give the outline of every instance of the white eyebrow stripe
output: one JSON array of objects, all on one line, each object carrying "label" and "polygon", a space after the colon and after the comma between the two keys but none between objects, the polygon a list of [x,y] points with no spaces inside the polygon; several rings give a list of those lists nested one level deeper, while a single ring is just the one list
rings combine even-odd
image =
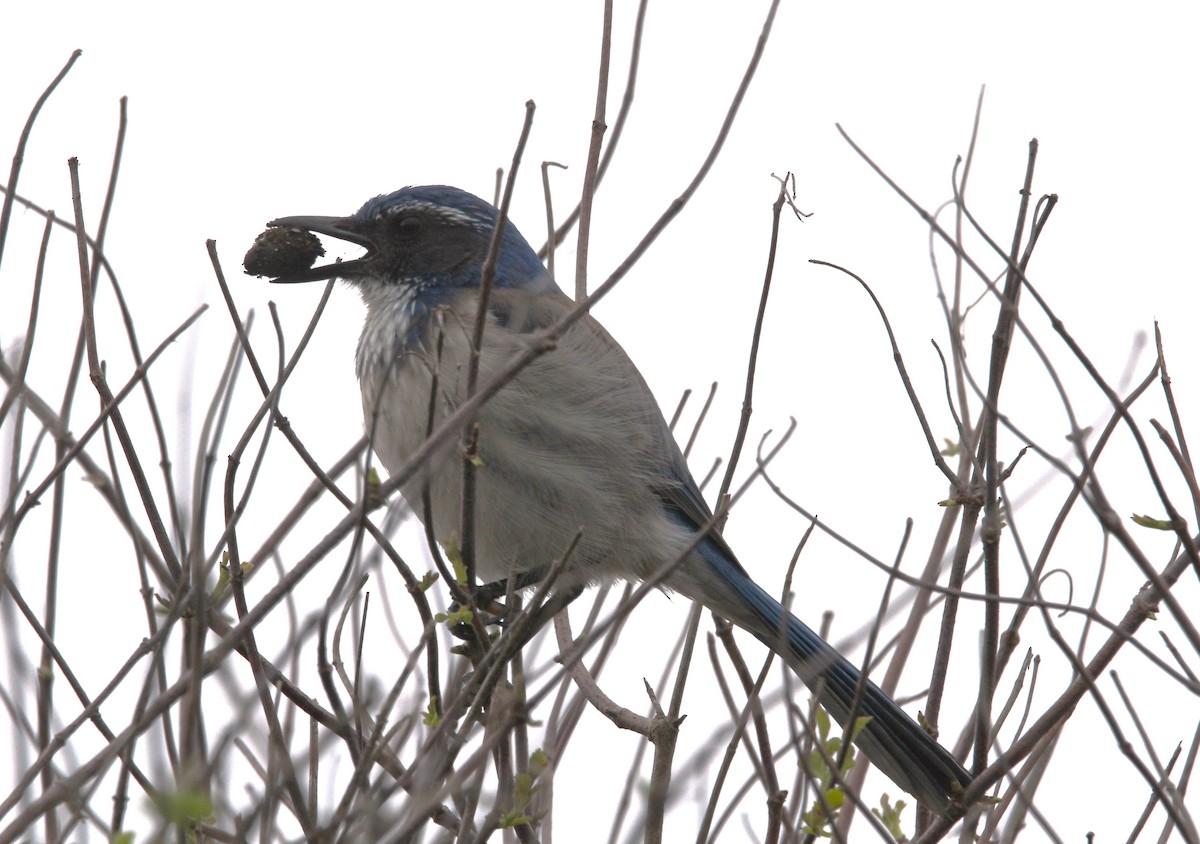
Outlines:
[{"label": "white eyebrow stripe", "polygon": [[422,211],[450,223],[469,226],[482,230],[481,220],[474,216],[457,208],[419,200],[411,200],[404,203],[386,208],[383,213],[390,216],[412,210]]}]

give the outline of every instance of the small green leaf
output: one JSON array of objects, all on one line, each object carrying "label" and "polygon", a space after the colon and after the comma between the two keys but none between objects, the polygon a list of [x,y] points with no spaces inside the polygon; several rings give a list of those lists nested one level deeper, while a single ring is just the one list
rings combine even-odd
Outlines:
[{"label": "small green leaf", "polygon": [[805,834],[825,838],[832,837],[829,828],[832,818],[825,813],[824,808],[819,800],[814,800],[812,808],[801,815],[801,831]]},{"label": "small green leaf", "polygon": [[851,741],[856,741],[862,731],[871,721],[873,717],[864,715],[857,718],[850,732]]},{"label": "small green leaf", "polygon": [[524,772],[516,775],[514,785],[515,789],[514,798],[514,809],[523,811],[528,805],[535,790],[534,778],[530,773]]},{"label": "small green leaf", "polygon": [[1176,520],[1170,519],[1159,519],[1146,515],[1141,515],[1133,514],[1130,519],[1140,526],[1151,529],[1165,531],[1176,531],[1180,526]]},{"label": "small green leaf", "polygon": [[818,737],[822,740],[826,739],[829,734],[831,723],[828,713],[824,709],[819,707],[815,713],[815,720]]},{"label": "small green leaf", "polygon": [[513,811],[502,815],[499,820],[499,828],[511,828],[520,825],[531,823],[531,818],[517,811]]},{"label": "small green leaf", "polygon": [[218,580],[213,590],[212,595],[213,599],[218,599],[222,597],[227,590],[232,580],[228,565],[228,557],[227,552],[222,554],[222,559],[218,569]]},{"label": "small green leaf", "polygon": [[460,607],[447,613],[438,613],[434,615],[435,622],[444,623],[451,626],[459,624],[470,624],[474,618],[474,614],[468,607]]},{"label": "small green leaf", "polygon": [[523,813],[528,807],[537,789],[536,781],[549,764],[549,758],[543,750],[539,749],[530,754],[527,770],[519,773],[515,776],[514,791],[514,806],[512,814]]},{"label": "small green leaf", "polygon": [[438,699],[435,697],[431,697],[428,704],[423,717],[423,722],[425,726],[433,728],[439,726],[441,722],[441,716],[438,710]]},{"label": "small green leaf", "polygon": [[[212,595],[213,599],[220,599],[228,589],[232,581],[232,571],[230,567],[228,552],[223,552],[221,561],[218,571],[218,580],[213,590]],[[249,573],[253,570],[253,565],[247,562],[245,562],[240,565],[241,572],[243,576]]]},{"label": "small green leaf", "polygon": [[456,581],[461,586],[466,586],[467,581],[465,565],[462,558],[460,539],[457,532],[452,532],[448,540],[443,545],[445,553],[452,566]]},{"label": "small green leaf", "polygon": [[[845,805],[847,797],[842,788],[835,783],[835,777],[827,760],[836,761],[842,753],[846,738],[854,740],[872,719],[868,716],[860,716],[854,722],[845,739],[840,735],[830,735],[834,725],[828,713],[821,707],[814,708],[815,745],[807,758],[807,772],[810,779],[820,792],[821,797],[814,800],[810,809],[801,816],[801,831],[807,835],[830,838],[832,823],[836,820],[839,810]],[[858,763],[855,748],[849,747],[841,763],[839,773],[843,777]]]},{"label": "small green leaf", "polygon": [[891,835],[901,844],[909,840],[902,830],[900,823],[901,819],[901,814],[907,804],[902,800],[898,800],[894,806],[890,802],[888,795],[884,793],[881,798],[881,808],[870,810],[880,820]]}]

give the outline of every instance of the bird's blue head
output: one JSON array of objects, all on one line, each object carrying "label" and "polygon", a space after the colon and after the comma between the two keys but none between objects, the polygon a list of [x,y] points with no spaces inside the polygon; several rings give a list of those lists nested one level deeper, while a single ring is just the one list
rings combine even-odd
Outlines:
[{"label": "bird's blue head", "polygon": [[[497,208],[470,193],[448,186],[413,186],[371,199],[349,217],[296,216],[277,219],[269,226],[298,228],[352,242],[368,250],[361,257],[288,273],[272,280],[279,282],[313,281],[338,277],[356,284],[412,285],[431,295],[479,285],[486,256],[498,216]],[[499,287],[547,289],[555,286],[536,254],[511,222],[506,223],[496,263],[494,283]]]}]

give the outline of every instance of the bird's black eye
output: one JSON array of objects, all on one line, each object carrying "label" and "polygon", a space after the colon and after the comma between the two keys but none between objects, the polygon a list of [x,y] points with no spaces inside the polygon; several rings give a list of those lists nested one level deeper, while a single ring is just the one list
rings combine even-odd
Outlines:
[{"label": "bird's black eye", "polygon": [[398,223],[397,227],[397,231],[400,238],[406,240],[411,240],[416,238],[421,232],[424,226],[423,220],[419,216],[409,215],[401,218]]}]

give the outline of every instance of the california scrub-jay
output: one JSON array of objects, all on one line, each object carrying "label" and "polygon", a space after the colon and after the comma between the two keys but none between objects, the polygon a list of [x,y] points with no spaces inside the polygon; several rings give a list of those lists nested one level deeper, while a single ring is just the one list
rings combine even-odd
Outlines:
[{"label": "california scrub-jay", "polygon": [[[486,581],[534,582],[579,538],[555,589],[576,593],[588,584],[615,579],[645,579],[678,557],[712,515],[649,389],[633,362],[595,319],[586,314],[562,333],[553,349],[535,360],[479,408],[475,546],[477,572]],[[493,205],[454,187],[421,185],[374,198],[349,217],[286,217],[269,224],[336,237],[367,249],[356,259],[283,273],[274,280],[287,283],[340,277],[357,288],[368,309],[355,360],[366,422],[376,454],[390,472],[398,470],[427,437],[433,375],[437,372],[436,426],[466,395],[468,366],[485,257],[499,216]],[[860,671],[750,579],[720,534],[710,531],[662,583],[739,625],[781,655],[841,725],[850,718]],[[524,347],[531,335],[557,322],[573,305],[511,222],[503,227],[477,373],[481,385]],[[874,764],[928,808],[947,814],[970,777],[960,764],[879,688],[868,681],[856,714],[870,718],[855,740]],[[444,544],[454,542],[461,525],[463,466],[453,441],[403,487],[402,493],[419,517],[433,519],[433,534]],[[433,503],[427,515],[421,503],[426,483]]]}]

